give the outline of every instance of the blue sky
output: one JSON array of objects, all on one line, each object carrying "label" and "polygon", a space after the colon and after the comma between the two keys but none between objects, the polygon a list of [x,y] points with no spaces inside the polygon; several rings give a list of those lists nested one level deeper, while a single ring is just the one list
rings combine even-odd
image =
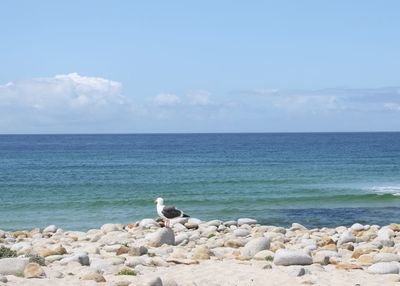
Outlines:
[{"label": "blue sky", "polygon": [[17,1],[1,1],[0,34],[0,133],[88,133],[129,132],[265,132],[330,131],[400,131],[400,16],[400,1],[220,1],[59,1]]}]

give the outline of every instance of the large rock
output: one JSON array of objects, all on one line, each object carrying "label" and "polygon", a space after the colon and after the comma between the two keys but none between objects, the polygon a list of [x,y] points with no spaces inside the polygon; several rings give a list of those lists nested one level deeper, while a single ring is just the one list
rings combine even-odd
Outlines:
[{"label": "large rock", "polygon": [[45,277],[45,273],[41,266],[39,264],[35,263],[30,263],[25,267],[24,272],[24,277],[27,278],[41,278]]},{"label": "large rock", "polygon": [[293,231],[299,230],[301,231],[306,230],[308,229],[304,226],[298,223],[293,223],[291,229]]},{"label": "large rock", "polygon": [[0,259],[0,274],[2,275],[6,275],[23,276],[24,270],[26,266],[27,266],[29,262],[29,258],[2,258],[4,259]]},{"label": "large rock", "polygon": [[392,253],[379,253],[375,255],[373,259],[375,263],[382,262],[399,262],[400,260],[400,255]]},{"label": "large rock", "polygon": [[263,250],[266,250],[270,248],[270,240],[264,237],[260,237],[251,240],[245,245],[241,252],[242,256],[248,256],[252,257],[257,253]]},{"label": "large rock", "polygon": [[302,251],[298,250],[294,250],[280,249],[275,253],[274,260],[274,264],[277,265],[289,266],[290,265],[309,265],[313,263],[313,261],[312,257]]},{"label": "large rock", "polygon": [[45,233],[55,233],[57,231],[57,227],[54,225],[50,225],[46,227],[43,231]]},{"label": "large rock", "polygon": [[257,220],[249,218],[239,218],[237,222],[238,225],[240,226],[245,224],[252,225],[256,224],[257,222]]},{"label": "large rock", "polygon": [[164,244],[173,245],[175,244],[175,236],[173,230],[170,228],[162,228],[151,234],[147,236],[147,239],[150,245],[154,247],[158,247]]},{"label": "large rock", "polygon": [[351,230],[356,231],[361,231],[365,229],[363,225],[359,223],[356,223],[351,226]]},{"label": "large rock", "polygon": [[350,242],[356,242],[356,237],[353,235],[351,230],[343,232],[339,239],[338,244],[339,245]]},{"label": "large rock", "polygon": [[381,262],[371,265],[366,271],[372,274],[398,274],[399,272],[399,267],[397,263],[389,262]]}]

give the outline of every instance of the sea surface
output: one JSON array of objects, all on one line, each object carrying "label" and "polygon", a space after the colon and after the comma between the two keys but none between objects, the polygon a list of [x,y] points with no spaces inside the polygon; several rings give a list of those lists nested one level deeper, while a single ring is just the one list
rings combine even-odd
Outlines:
[{"label": "sea surface", "polygon": [[268,133],[264,134],[160,134],[110,135],[0,135],[0,230],[27,229],[54,224],[65,229],[86,230],[110,222],[130,223],[145,217],[156,218],[154,199],[161,196],[167,204],[173,204],[190,215],[204,220],[215,219],[236,219],[242,217],[257,218],[261,223],[288,226],[293,222],[298,222],[310,227],[349,225],[355,222],[374,224],[400,223],[400,133]]}]

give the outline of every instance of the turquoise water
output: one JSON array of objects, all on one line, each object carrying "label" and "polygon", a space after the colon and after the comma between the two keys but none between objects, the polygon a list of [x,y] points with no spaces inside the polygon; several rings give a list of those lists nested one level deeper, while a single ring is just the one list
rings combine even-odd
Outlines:
[{"label": "turquoise water", "polygon": [[42,227],[52,223],[67,229],[88,229],[109,222],[129,223],[145,217],[156,217],[154,199],[159,196],[192,216],[204,219],[235,219],[241,217],[254,217],[263,223],[286,226],[295,221],[309,226],[348,225],[354,222],[387,224],[395,221],[400,222],[400,133],[295,133],[289,134],[174,134],[132,135],[0,135],[0,229],[27,229],[37,226]]}]

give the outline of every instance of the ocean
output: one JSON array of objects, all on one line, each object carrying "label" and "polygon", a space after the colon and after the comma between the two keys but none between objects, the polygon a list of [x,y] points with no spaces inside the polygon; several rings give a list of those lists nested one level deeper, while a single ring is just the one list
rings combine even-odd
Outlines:
[{"label": "ocean", "polygon": [[243,217],[255,218],[262,224],[288,226],[293,222],[301,223],[308,227],[350,225],[356,222],[372,224],[387,224],[400,221],[400,133],[245,133],[241,134],[148,134],[114,135],[0,135],[0,230],[28,229],[54,224],[65,229],[84,230],[98,227],[107,222],[131,223],[146,217],[153,218],[157,216],[153,199],[162,196],[167,204],[173,204],[190,215],[204,220],[217,219],[228,220]]}]

